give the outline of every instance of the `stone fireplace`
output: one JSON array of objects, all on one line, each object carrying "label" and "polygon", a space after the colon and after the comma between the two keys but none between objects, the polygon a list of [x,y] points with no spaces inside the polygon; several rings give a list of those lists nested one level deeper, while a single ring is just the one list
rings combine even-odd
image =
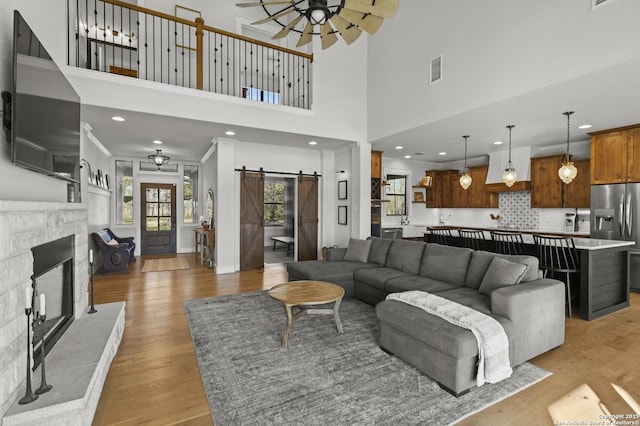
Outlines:
[{"label": "stone fireplace", "polygon": [[[46,251],[59,251],[59,247],[44,244],[60,241],[67,245],[67,254],[65,262],[54,262],[58,267],[48,268],[45,274],[36,279],[37,285],[47,289],[53,282],[69,278],[73,284],[67,301],[63,302],[62,288],[45,290],[47,298],[48,315],[56,313],[66,317],[71,312],[69,319],[77,319],[86,311],[88,296],[88,249],[87,210],[85,205],[76,203],[27,202],[20,201],[0,201],[0,278],[0,418],[24,390],[26,356],[27,322],[24,310],[25,304],[25,289],[32,284],[32,277],[40,266],[37,262],[39,249],[43,244]],[[59,298],[58,307],[54,309],[54,301]],[[64,303],[66,303],[66,315],[62,315]]]}]

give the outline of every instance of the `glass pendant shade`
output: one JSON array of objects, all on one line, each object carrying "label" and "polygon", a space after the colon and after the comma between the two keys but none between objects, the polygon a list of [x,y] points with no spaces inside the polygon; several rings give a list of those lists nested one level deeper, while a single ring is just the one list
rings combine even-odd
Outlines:
[{"label": "glass pendant shade", "polygon": [[517,179],[517,175],[516,170],[512,167],[511,152],[511,136],[512,128],[516,126],[514,125],[505,126],[509,129],[509,155],[507,165],[504,172],[502,176],[503,181],[507,187],[512,187]]},{"label": "glass pendant shade", "polygon": [[570,184],[577,175],[577,169],[572,161],[570,161],[569,147],[570,127],[570,117],[575,111],[568,111],[563,113],[567,118],[567,139],[565,160],[562,164],[558,171],[559,178],[566,184]]},{"label": "glass pendant shade", "polygon": [[459,182],[461,186],[464,190],[468,189],[472,183],[472,179],[469,173],[469,169],[467,166],[467,144],[469,135],[463,136],[465,145],[464,158],[464,168],[460,171],[461,177],[459,178]]},{"label": "glass pendant shade", "polygon": [[462,188],[466,190],[467,189],[469,188],[472,182],[472,178],[471,177],[468,173],[464,173],[460,178],[459,181]]},{"label": "glass pendant shade", "polygon": [[558,171],[559,178],[566,184],[570,184],[577,175],[577,169],[574,164],[574,163],[570,161],[562,162],[562,165]]},{"label": "glass pendant shade", "polygon": [[502,176],[503,181],[507,187],[512,187],[516,181],[517,179],[517,174],[514,168],[511,167],[506,169]]}]

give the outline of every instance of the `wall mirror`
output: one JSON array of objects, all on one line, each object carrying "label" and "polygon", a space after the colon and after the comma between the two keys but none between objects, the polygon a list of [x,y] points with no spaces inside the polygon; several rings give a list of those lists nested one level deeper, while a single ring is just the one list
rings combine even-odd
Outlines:
[{"label": "wall mirror", "polygon": [[210,189],[207,194],[206,201],[206,214],[205,216],[208,223],[213,227],[214,225],[213,208],[214,210],[214,195],[212,190]]}]

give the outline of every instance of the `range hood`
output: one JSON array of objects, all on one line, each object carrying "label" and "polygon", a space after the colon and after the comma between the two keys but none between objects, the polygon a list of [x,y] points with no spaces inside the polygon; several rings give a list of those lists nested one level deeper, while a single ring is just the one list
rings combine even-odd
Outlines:
[{"label": "range hood", "polygon": [[[517,182],[524,181],[530,181],[530,172],[531,146],[525,146],[527,147],[512,148],[511,153],[512,164],[516,171],[517,175]],[[509,157],[508,150],[503,151],[499,151],[489,154],[489,165],[486,183],[488,184],[503,183],[502,176],[506,168]]]}]

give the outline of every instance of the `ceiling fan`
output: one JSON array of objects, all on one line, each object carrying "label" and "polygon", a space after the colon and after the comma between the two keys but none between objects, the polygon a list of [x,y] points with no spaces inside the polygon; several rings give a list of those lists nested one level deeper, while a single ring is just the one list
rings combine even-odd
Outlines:
[{"label": "ceiling fan", "polygon": [[268,22],[274,21],[284,28],[271,38],[278,39],[286,37],[292,31],[301,34],[296,46],[301,47],[311,42],[313,35],[321,35],[322,50],[331,47],[338,39],[336,33],[340,34],[347,44],[351,44],[359,37],[363,30],[370,34],[374,34],[382,25],[384,18],[390,18],[394,16],[398,8],[399,0],[261,0],[257,2],[243,3],[236,3],[237,7],[254,7],[261,6],[268,16],[251,24],[258,25]]}]

